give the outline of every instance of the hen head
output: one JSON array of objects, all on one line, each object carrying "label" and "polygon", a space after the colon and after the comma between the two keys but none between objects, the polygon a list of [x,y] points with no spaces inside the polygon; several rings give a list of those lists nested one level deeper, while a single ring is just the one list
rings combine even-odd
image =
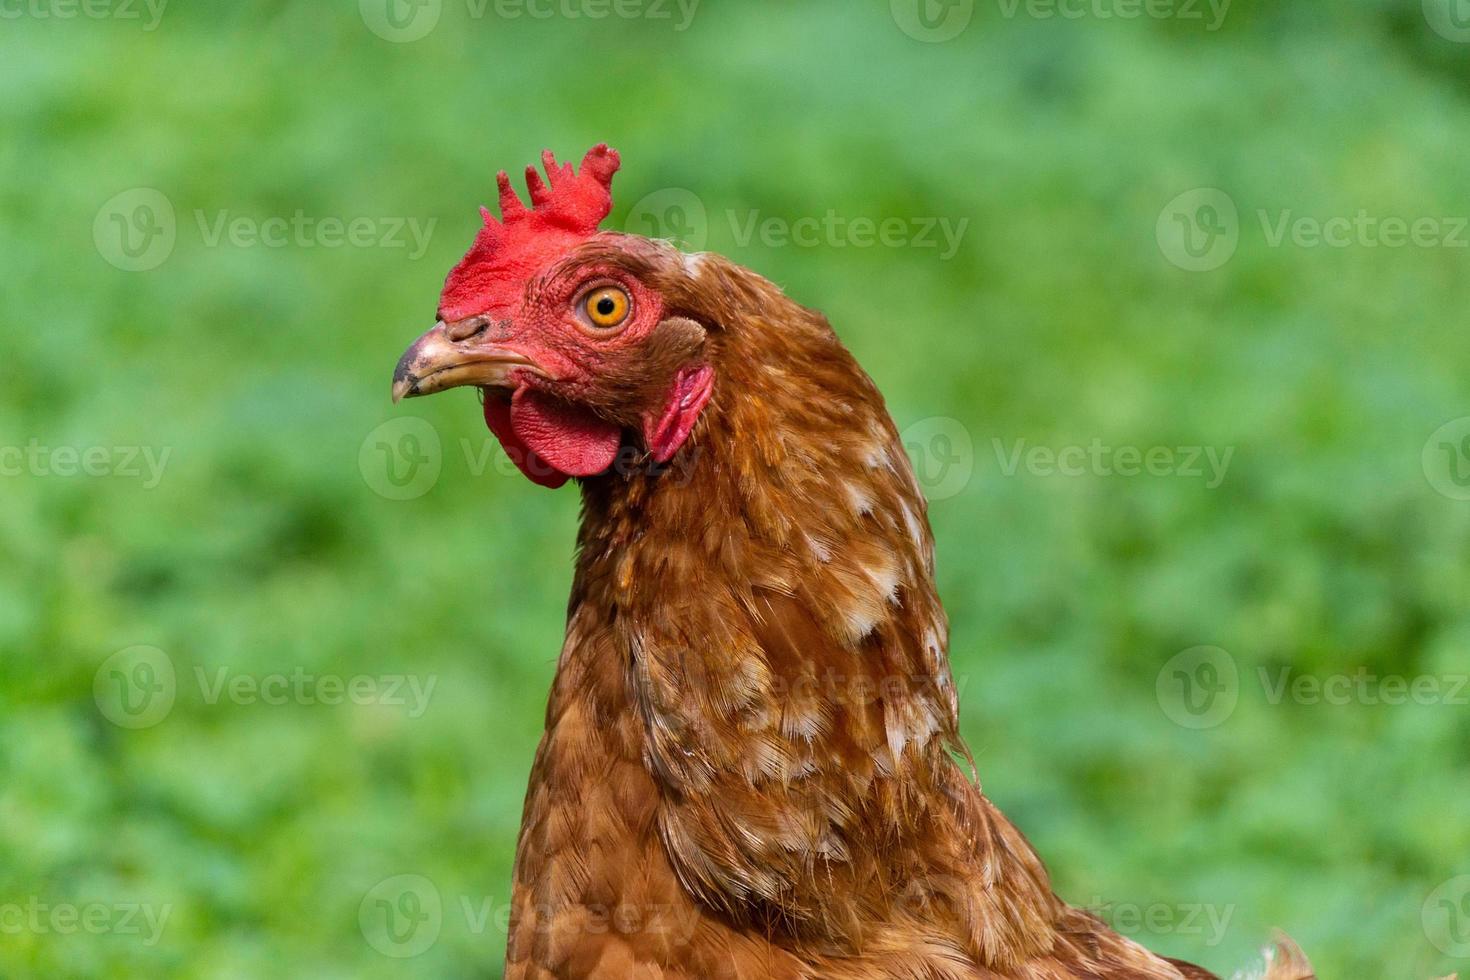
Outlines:
[{"label": "hen head", "polygon": [[636,236],[597,230],[612,208],[611,181],[620,164],[618,153],[602,144],[587,152],[579,171],[544,152],[545,181],[533,166],[525,171],[532,207],[526,208],[503,171],[498,176],[501,219],[482,208],[483,225],[466,255],[448,275],[439,302],[437,323],[404,353],[393,375],[394,400],[464,385],[482,390],[485,420],[519,468],[533,481],[554,489],[573,477],[592,477],[612,467],[630,430],[655,462],[667,462],[687,439],[712,391],[713,372],[705,357],[705,327],[681,314],[668,280],[684,271],[669,262],[667,247]]}]

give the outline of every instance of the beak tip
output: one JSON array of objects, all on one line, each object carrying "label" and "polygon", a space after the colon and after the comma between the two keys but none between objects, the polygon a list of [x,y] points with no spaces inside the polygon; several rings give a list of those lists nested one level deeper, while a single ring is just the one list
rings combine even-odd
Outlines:
[{"label": "beak tip", "polygon": [[404,399],[427,395],[450,388],[468,385],[500,387],[509,386],[511,373],[519,368],[540,371],[528,358],[509,348],[483,341],[467,342],[451,338],[445,323],[441,321],[411,345],[400,358],[393,373],[391,394],[394,405]]}]

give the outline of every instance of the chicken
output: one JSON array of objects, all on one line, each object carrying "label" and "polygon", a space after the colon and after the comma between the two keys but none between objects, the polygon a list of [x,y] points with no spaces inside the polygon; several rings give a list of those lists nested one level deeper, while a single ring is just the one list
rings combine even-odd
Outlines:
[{"label": "chicken", "polygon": [[[469,385],[481,389],[485,420],[522,472],[544,487],[579,479],[584,507],[566,635],[529,786],[517,850],[506,977],[537,978],[1115,978],[1197,980],[1213,973],[1155,955],[1055,896],[1036,851],[980,792],[958,725],[945,616],[935,591],[933,545],[923,497],[881,395],[820,314],[795,304],[770,282],[713,254],[683,254],[668,243],[597,229],[609,213],[617,152],[598,145],[576,170],[545,154],[546,179],[528,167],[529,209],[499,174],[501,221],[488,213],[469,252],[446,278],[435,326],[404,353],[393,378],[395,399]],[[1283,940],[1266,977],[1305,980],[1313,975],[1299,951]]]}]

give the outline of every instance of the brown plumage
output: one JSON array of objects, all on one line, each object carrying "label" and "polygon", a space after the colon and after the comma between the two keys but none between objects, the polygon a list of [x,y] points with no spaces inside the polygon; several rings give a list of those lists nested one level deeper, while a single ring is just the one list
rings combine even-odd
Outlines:
[{"label": "brown plumage", "polygon": [[[575,240],[524,245],[536,261],[496,253],[517,230],[509,219],[483,250],[501,264],[446,288],[454,309],[404,357],[394,383],[401,395],[472,383],[486,389],[487,419],[538,483],[581,478],[583,516],[566,633],[528,792],[518,846],[506,976],[515,980],[598,977],[711,978],[1202,980],[1213,973],[1156,956],[1053,894],[1044,866],[1024,836],[980,793],[960,731],[925,503],[882,397],[821,316],[794,303],[770,282],[715,255],[685,256],[666,243],[585,229]],[[633,308],[608,334],[589,294],[617,288]],[[1311,977],[1301,953],[1284,944],[1265,976],[1275,980]],[[606,215],[595,189],[584,187],[594,221]]]}]

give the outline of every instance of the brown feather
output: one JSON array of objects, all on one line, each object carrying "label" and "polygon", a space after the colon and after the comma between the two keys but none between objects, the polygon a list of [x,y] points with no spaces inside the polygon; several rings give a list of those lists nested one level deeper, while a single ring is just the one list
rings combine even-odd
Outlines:
[{"label": "brown feather", "polygon": [[583,481],[583,519],[567,634],[529,789],[517,856],[508,978],[583,977],[1059,980],[1063,978],[1210,979],[1208,971],[1159,958],[1054,896],[1038,855],[954,761],[969,755],[959,735],[956,694],[947,659],[947,623],[933,584],[934,556],[925,503],[882,397],[820,315],[793,304],[772,284],[715,256],[691,263],[667,245],[624,236],[601,236],[571,261],[615,264],[660,292],[672,320],[658,348],[673,361],[697,349],[716,369],[715,393],[692,436],[666,473],[636,468]]}]

